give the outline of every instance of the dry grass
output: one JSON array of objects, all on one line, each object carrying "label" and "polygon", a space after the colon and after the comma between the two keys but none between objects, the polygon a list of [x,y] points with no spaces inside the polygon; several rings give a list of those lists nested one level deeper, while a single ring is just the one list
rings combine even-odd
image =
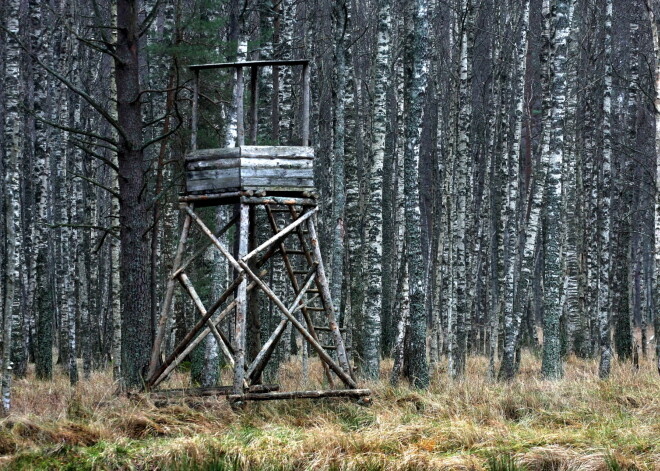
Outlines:
[{"label": "dry grass", "polygon": [[[374,405],[368,409],[346,401],[300,401],[250,405],[240,414],[231,410],[224,400],[184,401],[157,408],[147,396],[130,398],[114,396],[115,387],[108,373],[98,373],[72,390],[62,374],[52,382],[42,382],[29,378],[15,382],[13,413],[0,423],[0,464],[12,469],[220,469],[327,470],[389,469],[398,470],[440,469],[463,470],[660,470],[660,379],[649,360],[637,373],[627,365],[615,365],[610,381],[597,380],[597,362],[572,358],[567,361],[565,379],[552,383],[539,378],[539,359],[525,355],[518,380],[510,384],[490,382],[485,377],[486,363],[483,358],[470,358],[467,377],[462,381],[449,381],[441,367],[429,391],[421,392],[405,387],[392,388],[386,384],[391,364],[385,363],[382,373],[383,381],[367,385],[374,390]],[[283,388],[301,388],[298,363],[288,364],[282,376]],[[184,374],[174,377],[172,387],[186,385]],[[322,376],[318,363],[310,371],[313,379]]]}]

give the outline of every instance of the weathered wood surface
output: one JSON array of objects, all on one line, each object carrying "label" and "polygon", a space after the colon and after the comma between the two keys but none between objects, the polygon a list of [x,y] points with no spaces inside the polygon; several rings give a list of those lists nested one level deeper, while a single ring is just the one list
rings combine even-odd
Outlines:
[{"label": "weathered wood surface", "polygon": [[[245,358],[247,341],[246,337],[247,307],[247,280],[243,278],[238,287],[236,295],[237,304],[236,308],[235,329],[235,360],[233,386],[233,390],[235,394],[240,394],[243,390],[245,378]],[[243,260],[248,251],[249,223],[249,206],[241,203],[240,208],[239,239],[238,244],[238,254],[239,260]],[[259,285],[258,276],[253,278],[258,287]],[[246,269],[247,265],[241,262],[240,268]]]},{"label": "weathered wood surface", "polygon": [[257,393],[250,393],[235,395],[236,394],[228,395],[227,398],[230,402],[249,401],[281,400],[284,399],[308,399],[321,398],[344,397],[358,398],[372,395],[370,389],[343,389],[341,390],[321,390],[303,391],[281,392]]},{"label": "weathered wood surface", "polygon": [[[215,396],[228,395],[232,393],[232,386],[216,386],[218,387],[196,388],[185,388],[162,390],[152,391],[149,396],[156,399],[167,398],[197,396],[205,397],[206,396]],[[249,387],[249,393],[265,393],[279,391],[280,386],[277,384],[264,384],[260,385],[254,385]]]},{"label": "weathered wood surface", "polygon": [[221,148],[201,149],[190,152],[185,157],[186,163],[202,161],[244,158],[248,159],[253,158],[275,158],[298,159],[314,159],[314,148],[309,146],[241,146],[239,147],[229,147]]},{"label": "weathered wood surface", "polygon": [[261,189],[281,191],[306,191],[314,189],[314,171],[313,167],[314,151],[312,147],[300,146],[241,146],[232,148],[207,149],[191,152],[186,157],[186,188],[188,193],[221,192],[230,189]]},{"label": "weathered wood surface", "polygon": [[189,70],[202,70],[220,68],[254,67],[255,66],[259,67],[278,66],[292,66],[309,64],[309,59],[296,59],[294,60],[272,60],[250,61],[239,62],[219,63],[214,63],[196,64],[188,66]]}]

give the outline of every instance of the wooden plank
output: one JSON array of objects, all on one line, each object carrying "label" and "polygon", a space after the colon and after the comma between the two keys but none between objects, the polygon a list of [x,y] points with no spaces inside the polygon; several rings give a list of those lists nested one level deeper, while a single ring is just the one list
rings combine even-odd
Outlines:
[{"label": "wooden plank", "polygon": [[268,189],[275,192],[278,188],[281,192],[285,188],[294,188],[298,191],[309,190],[315,190],[313,179],[297,178],[266,178],[250,177],[242,180],[241,185],[242,188],[246,188],[251,187]]},{"label": "wooden plank", "polygon": [[204,179],[223,181],[239,181],[240,175],[240,168],[229,168],[227,169],[207,169],[191,171],[186,171],[186,177],[188,182],[196,180],[206,180]]},{"label": "wooden plank", "polygon": [[[308,195],[315,194],[316,187],[283,186],[271,187],[264,186],[245,185],[241,186],[244,191],[251,191],[256,194],[261,191],[264,192],[290,193],[299,195],[304,197],[303,199],[307,198],[302,206],[312,206],[316,205],[316,201],[308,197]],[[293,197],[285,197],[279,196],[277,197],[285,200],[289,200]],[[261,203],[255,203],[254,200],[246,202],[249,204],[263,204]],[[287,203],[269,203],[272,204],[289,204]],[[299,203],[290,203],[294,205]],[[273,198],[272,196],[267,198]]]},{"label": "wooden plank", "polygon": [[343,397],[356,398],[366,397],[371,395],[371,390],[367,389],[345,389],[341,390],[324,390],[302,391],[280,392],[258,393],[250,393],[235,395],[228,395],[227,398],[230,402],[251,401],[281,400],[286,399],[307,399]]},{"label": "wooden plank", "polygon": [[232,159],[230,158],[238,159],[241,155],[241,147],[226,147],[224,148],[216,148],[195,150],[186,154],[185,159],[186,163],[201,161],[221,159]]},{"label": "wooden plank", "polygon": [[224,189],[228,190],[231,189],[236,189],[240,187],[238,180],[219,181],[216,179],[207,179],[205,180],[188,180],[186,183],[186,188],[188,192],[198,192],[202,191],[207,192],[218,192]]},{"label": "wooden plank", "polygon": [[250,167],[244,167],[240,169],[241,178],[242,182],[248,182],[254,178],[283,179],[313,179],[313,168],[287,168],[283,166],[281,167],[266,168]]},{"label": "wooden plank", "polygon": [[240,199],[241,201],[247,204],[271,204],[276,205],[299,206],[316,206],[316,200],[311,198],[301,198],[291,197],[273,196],[259,197],[245,196]]},{"label": "wooden plank", "polygon": [[304,159],[314,158],[314,148],[307,146],[242,146],[240,152],[241,158],[266,158],[270,157],[277,158]]},{"label": "wooden plank", "polygon": [[241,168],[265,168],[269,167],[296,168],[308,168],[313,169],[313,158],[309,158],[302,159],[298,158],[276,157],[270,158],[240,158],[240,164]]},{"label": "wooden plank", "polygon": [[251,61],[238,62],[220,63],[212,63],[196,64],[188,66],[189,70],[203,70],[219,68],[251,67],[254,66],[260,67],[279,66],[291,66],[304,65],[309,63],[309,59],[296,59],[294,60],[273,60]]},{"label": "wooden plank", "polygon": [[186,162],[186,170],[191,171],[211,169],[226,169],[239,168],[241,165],[241,159],[232,157],[232,158],[201,160],[194,161],[190,162]]},{"label": "wooden plank", "polygon": [[236,198],[242,196],[249,196],[254,192],[248,191],[230,191],[232,192],[214,193],[209,193],[201,195],[184,195],[179,197],[179,202],[194,202],[203,203],[210,202],[215,200],[219,200]]}]

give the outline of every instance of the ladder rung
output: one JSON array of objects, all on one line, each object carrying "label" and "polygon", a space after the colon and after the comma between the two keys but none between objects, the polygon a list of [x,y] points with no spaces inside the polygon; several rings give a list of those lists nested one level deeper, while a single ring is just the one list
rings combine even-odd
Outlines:
[{"label": "ladder rung", "polygon": [[309,272],[305,270],[293,270],[293,273],[296,274],[306,274]]},{"label": "ladder rung", "polygon": [[[337,348],[336,346],[326,345],[322,345],[322,348],[325,350],[336,350]],[[344,347],[345,351],[350,351],[352,350],[351,347]]]},{"label": "ladder rung", "polygon": [[325,312],[325,308],[321,307],[311,307],[307,306],[306,309],[310,311],[323,312]]},{"label": "ladder rung", "polygon": [[319,293],[319,290],[317,289],[308,289],[307,292],[310,293]]},{"label": "ladder rung", "polygon": [[308,253],[304,251],[295,249],[286,249],[285,247],[285,250],[287,254],[296,255],[304,255]]}]

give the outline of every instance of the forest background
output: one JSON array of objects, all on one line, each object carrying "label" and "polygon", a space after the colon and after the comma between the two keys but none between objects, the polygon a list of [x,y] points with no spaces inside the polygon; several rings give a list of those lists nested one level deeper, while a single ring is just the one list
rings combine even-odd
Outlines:
[{"label": "forest background", "polygon": [[[3,408],[11,410],[11,379],[27,377],[34,362],[36,378],[49,380],[58,364],[74,384],[111,365],[122,389],[140,387],[161,307],[161,297],[182,221],[176,200],[183,183],[183,160],[190,139],[191,63],[306,58],[312,61],[311,140],[315,150],[321,243],[329,270],[333,296],[360,378],[378,379],[383,358],[394,358],[389,380],[408,379],[415,387],[426,388],[439,367],[451,378],[464,377],[470,354],[487,357],[486,378],[510,380],[519,372],[523,347],[540,353],[542,377],[560,379],[567,357],[597,358],[599,378],[607,378],[616,361],[660,367],[660,314],[660,195],[660,45],[654,0],[406,0],[147,0],[87,1],[73,0],[3,0],[0,4],[0,93],[2,185],[0,208]],[[296,145],[300,142],[301,78],[288,68],[262,68],[258,92],[260,144]],[[208,76],[202,90],[200,140],[204,148],[227,145],[236,119],[231,73]],[[207,386],[217,383],[223,360],[211,335],[191,356],[190,381]],[[167,345],[173,345],[196,320],[193,304],[177,297]],[[268,376],[277,377],[277,365],[307,354],[297,334],[288,332]],[[229,272],[217,256],[196,269],[210,291]],[[273,327],[265,316],[261,324],[266,337]]]}]

